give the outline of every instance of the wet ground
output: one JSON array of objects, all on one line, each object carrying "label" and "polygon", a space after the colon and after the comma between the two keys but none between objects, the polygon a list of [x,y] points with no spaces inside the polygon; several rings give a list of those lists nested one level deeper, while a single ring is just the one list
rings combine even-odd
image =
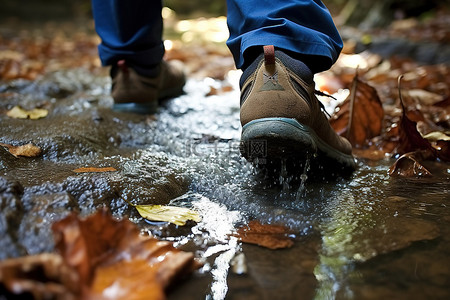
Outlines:
[{"label": "wet ground", "polygon": [[[439,174],[430,179],[401,179],[388,177],[388,169],[393,161],[388,159],[377,163],[358,161],[358,169],[350,178],[326,180],[315,178],[299,169],[303,181],[299,182],[283,174],[267,178],[239,156],[238,148],[240,132],[238,90],[211,96],[206,95],[225,83],[207,79],[190,79],[185,88],[186,94],[164,103],[156,115],[137,115],[110,111],[113,102],[109,95],[110,81],[106,74],[94,75],[83,69],[50,73],[35,81],[19,80],[1,83],[0,143],[18,145],[31,142],[43,149],[42,155],[36,158],[14,157],[4,147],[0,147],[0,259],[52,251],[54,246],[49,225],[74,211],[86,216],[102,206],[108,206],[116,217],[128,217],[145,231],[172,242],[184,250],[192,251],[205,262],[204,267],[170,291],[169,299],[446,299],[450,296],[450,167],[441,165]],[[292,249],[272,250],[253,245],[242,244],[230,235],[237,225],[245,223],[252,219],[289,226],[296,241]],[[138,204],[170,204],[192,208],[200,212],[203,221],[182,227],[161,223],[150,223],[143,220],[125,200]],[[48,117],[37,120],[21,120],[8,118],[4,112],[15,105],[30,108],[41,107],[49,110]],[[78,167],[114,167],[118,172],[90,173],[74,173]],[[228,81],[235,86],[240,75],[235,71],[229,73]]]}]

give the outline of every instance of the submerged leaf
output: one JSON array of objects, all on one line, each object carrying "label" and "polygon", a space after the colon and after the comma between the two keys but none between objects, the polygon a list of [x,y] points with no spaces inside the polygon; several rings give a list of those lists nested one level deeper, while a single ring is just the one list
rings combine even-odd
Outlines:
[{"label": "submerged leaf", "polygon": [[3,146],[7,148],[10,153],[16,157],[22,156],[23,157],[35,157],[39,156],[42,152],[41,148],[30,143],[23,145],[19,146],[15,146],[7,144],[0,143],[0,146]]},{"label": "submerged leaf", "polygon": [[117,171],[115,168],[111,167],[98,168],[94,167],[80,167],[82,168],[78,168],[74,170],[73,171],[73,172],[77,173],[81,173],[98,172],[112,172]]},{"label": "submerged leaf", "polygon": [[247,226],[240,227],[237,232],[237,236],[242,242],[247,243],[254,244],[271,249],[277,249],[288,248],[292,247],[294,243],[289,234],[288,228],[282,225],[262,224],[258,220],[254,220],[249,222]]},{"label": "submerged leaf", "polygon": [[44,109],[40,109],[36,108],[31,110],[26,110],[20,107],[20,106],[16,106],[7,112],[7,116],[18,119],[34,119],[32,120],[43,118],[47,116],[48,114],[48,110]]},{"label": "submerged leaf", "polygon": [[200,215],[195,211],[191,210],[187,208],[171,206],[155,205],[136,205],[135,207],[139,213],[142,217],[152,221],[163,221],[172,223],[176,225],[182,226],[186,224],[186,221],[191,220],[198,222],[201,220]]}]

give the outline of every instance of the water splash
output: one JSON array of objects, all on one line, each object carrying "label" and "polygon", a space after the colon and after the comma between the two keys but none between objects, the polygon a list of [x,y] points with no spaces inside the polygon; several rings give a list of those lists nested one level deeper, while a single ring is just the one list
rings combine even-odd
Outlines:
[{"label": "water splash", "polygon": [[296,201],[301,201],[302,197],[306,194],[306,182],[308,178],[308,173],[310,170],[310,161],[311,159],[309,153],[306,157],[305,164],[303,171],[299,178],[300,178],[300,185],[296,193],[295,197]]}]

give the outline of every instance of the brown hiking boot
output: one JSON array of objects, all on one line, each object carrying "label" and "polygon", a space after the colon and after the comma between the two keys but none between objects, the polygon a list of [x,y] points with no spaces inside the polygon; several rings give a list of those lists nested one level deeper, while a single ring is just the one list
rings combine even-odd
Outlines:
[{"label": "brown hiking boot", "polygon": [[138,113],[155,113],[158,106],[159,100],[166,98],[175,97],[182,94],[185,81],[185,75],[181,66],[173,62],[168,62],[162,61],[159,67],[159,75],[155,77],[148,77],[140,75],[134,70],[126,65],[125,61],[122,60],[117,63],[117,68],[112,75],[112,87],[111,94],[114,100],[114,104],[113,109],[119,111],[124,111]]},{"label": "brown hiking boot", "polygon": [[273,46],[264,46],[264,53],[251,65],[244,72],[241,79],[241,108],[240,117],[242,126],[241,147],[241,153],[248,160],[263,164],[267,160],[292,159],[295,163],[304,164],[309,157],[314,157],[320,169],[338,171],[343,170],[347,173],[355,168],[355,163],[352,153],[352,146],[346,139],[337,135],[330,125],[326,116],[322,110],[323,106],[315,96],[313,77],[311,72],[307,66],[301,62],[293,59],[281,51],[275,51]]}]

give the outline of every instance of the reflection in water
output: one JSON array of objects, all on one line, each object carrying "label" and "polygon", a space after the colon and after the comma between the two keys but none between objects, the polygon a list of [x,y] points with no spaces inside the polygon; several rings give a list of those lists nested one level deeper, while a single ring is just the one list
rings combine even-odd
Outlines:
[{"label": "reflection in water", "polygon": [[[385,257],[389,262],[389,255],[405,249],[413,251],[410,246],[415,242],[433,240],[441,235],[441,230],[438,226],[435,219],[414,215],[417,206],[421,205],[419,200],[423,191],[420,187],[413,188],[415,195],[405,189],[399,190],[390,190],[387,186],[394,187],[395,185],[387,175],[386,169],[381,167],[375,168],[363,167],[350,182],[343,184],[338,184],[334,190],[335,196],[324,208],[327,216],[321,221],[319,226],[322,237],[322,248],[319,254],[320,261],[314,271],[319,284],[316,292],[315,299],[358,299],[372,288],[372,297],[377,298],[375,286],[371,287],[371,282],[367,282],[365,276],[369,275],[373,277],[376,272],[375,268],[371,273],[362,272],[367,264],[373,264],[376,258]],[[395,295],[399,291],[392,291],[388,287],[377,290],[379,294],[388,293]],[[402,279],[395,276],[391,277],[385,274],[387,281],[397,281]],[[417,201],[408,201],[409,197],[414,197]],[[393,271],[398,273],[404,271],[400,268]],[[428,195],[428,201],[432,201]],[[438,194],[443,195],[441,190]]]},{"label": "reflection in water", "polygon": [[322,221],[319,227],[322,237],[322,249],[319,254],[320,262],[315,268],[314,273],[319,283],[316,293],[315,299],[334,299],[338,294],[347,299],[353,298],[353,292],[346,283],[350,277],[357,276],[354,271],[354,263],[358,261],[364,261],[377,254],[371,242],[373,232],[378,226],[382,226],[383,218],[375,212],[374,207],[382,205],[383,193],[382,186],[386,184],[387,175],[384,169],[370,170],[364,166],[350,182],[336,185],[333,199],[329,200],[324,209],[327,216]]}]

